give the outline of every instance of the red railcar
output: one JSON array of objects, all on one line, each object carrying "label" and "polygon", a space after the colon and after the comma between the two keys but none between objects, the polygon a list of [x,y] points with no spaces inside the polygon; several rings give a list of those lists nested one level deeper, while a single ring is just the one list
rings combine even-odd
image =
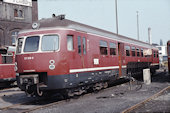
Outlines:
[{"label": "red railcar", "polygon": [[[150,67],[153,74],[157,68],[159,68],[158,49],[147,43],[143,42],[123,36],[119,35],[83,24],[75,22],[65,19],[61,16],[51,18],[43,19],[29,26],[24,30],[20,32],[17,42],[16,59],[19,76],[18,74],[17,78],[18,86],[23,90],[30,94],[35,94],[42,95],[43,91],[51,90],[73,92],[84,92],[87,88],[99,89],[103,87],[107,87],[107,84],[130,73],[134,76],[142,73],[142,69]],[[143,52],[146,50],[150,50],[152,54],[145,56]]]},{"label": "red railcar", "polygon": [[170,74],[170,41],[168,41],[167,44],[167,49],[168,61],[168,70]]},{"label": "red railcar", "polygon": [[14,69],[15,65],[15,56],[14,51],[15,53],[15,48],[13,47],[4,47],[6,48],[2,47],[4,48],[0,48],[0,87],[7,87],[16,80],[16,74]]}]

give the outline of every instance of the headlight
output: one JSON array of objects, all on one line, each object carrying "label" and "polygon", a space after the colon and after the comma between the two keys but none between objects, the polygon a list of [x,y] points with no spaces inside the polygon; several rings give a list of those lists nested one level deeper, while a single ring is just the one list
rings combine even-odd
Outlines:
[{"label": "headlight", "polygon": [[17,66],[17,62],[15,62],[14,72],[15,71],[19,70],[18,69]]}]

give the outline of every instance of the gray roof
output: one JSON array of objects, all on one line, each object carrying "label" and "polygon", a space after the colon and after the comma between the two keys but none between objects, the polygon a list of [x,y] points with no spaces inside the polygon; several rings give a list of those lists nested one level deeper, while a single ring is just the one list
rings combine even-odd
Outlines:
[{"label": "gray roof", "polygon": [[[97,28],[87,25],[73,21],[66,19],[62,19],[59,17],[54,17],[52,18],[42,19],[36,22],[37,23],[39,24],[38,30],[44,29],[55,28],[61,28],[72,29],[83,32],[88,33],[89,33],[102,36],[109,38],[114,39],[120,42],[127,42],[135,45],[142,46],[149,48],[153,48],[157,49],[155,47],[145,42],[139,41],[125,36],[119,35],[116,34],[108,31]],[[26,27],[25,29],[29,30],[31,29],[32,31],[32,26],[31,24],[27,26]],[[21,32],[21,33],[25,31],[26,30],[22,31]]]}]

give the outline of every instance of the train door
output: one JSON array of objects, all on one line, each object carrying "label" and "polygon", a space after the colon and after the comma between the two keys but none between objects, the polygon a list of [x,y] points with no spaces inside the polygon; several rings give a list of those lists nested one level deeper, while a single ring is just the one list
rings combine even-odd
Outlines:
[{"label": "train door", "polygon": [[118,58],[119,64],[118,62],[119,66],[119,77],[123,76],[122,75],[122,69],[124,58],[124,44],[119,42],[118,43]]},{"label": "train door", "polygon": [[81,68],[86,68],[87,66],[87,40],[85,35],[81,36],[79,36],[77,37],[78,45],[78,51],[79,59],[81,62]]},{"label": "train door", "polygon": [[82,35],[84,36],[78,36],[78,53],[81,61],[82,67],[82,68],[86,68],[87,66],[87,41],[86,36]]}]

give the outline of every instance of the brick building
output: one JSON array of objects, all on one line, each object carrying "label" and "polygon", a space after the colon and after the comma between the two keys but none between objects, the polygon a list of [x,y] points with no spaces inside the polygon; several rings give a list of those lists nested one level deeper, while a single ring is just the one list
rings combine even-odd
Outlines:
[{"label": "brick building", "polygon": [[37,0],[0,0],[0,47],[5,46],[10,46],[15,45],[16,38],[19,31],[27,25],[33,22],[34,21],[38,20],[38,11]]}]

